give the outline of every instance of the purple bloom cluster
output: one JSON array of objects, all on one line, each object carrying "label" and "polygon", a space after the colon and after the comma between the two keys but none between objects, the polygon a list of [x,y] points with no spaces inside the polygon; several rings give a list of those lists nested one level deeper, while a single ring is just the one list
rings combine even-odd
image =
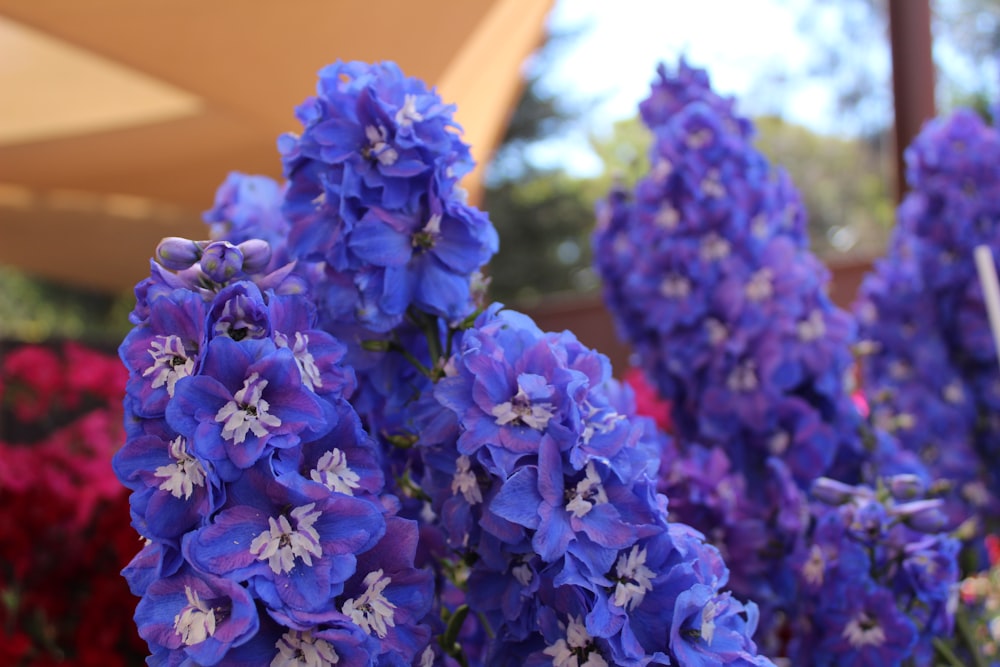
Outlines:
[{"label": "purple bloom cluster", "polygon": [[583,347],[571,333],[543,333],[528,317],[493,306],[457,340],[457,348],[432,392],[438,410],[416,412],[414,423],[424,466],[422,484],[432,512],[440,518],[444,540],[466,565],[467,605],[482,616],[495,637],[485,664],[512,665],[770,665],[751,639],[758,619],[756,605],[740,603],[724,590],[729,574],[718,552],[691,528],[666,521],[666,498],[654,492],[659,443],[651,422],[635,418],[632,398],[612,380],[607,358]]},{"label": "purple bloom cluster", "polygon": [[[807,249],[801,204],[787,177],[773,171],[751,143],[752,125],[710,89],[707,75],[682,63],[673,77],[661,68],[651,94],[639,109],[654,135],[650,171],[631,195],[617,188],[599,210],[594,242],[597,268],[604,281],[604,295],[621,335],[632,345],[638,363],[671,406],[676,439],[661,449],[660,490],[670,498],[671,517],[703,530],[732,568],[732,590],[760,603],[765,647],[800,664],[896,664],[908,655],[929,655],[932,637],[951,631],[944,598],[935,598],[932,611],[914,611],[914,604],[932,605],[904,586],[878,579],[879,590],[857,581],[847,587],[815,589],[801,577],[801,554],[829,547],[828,509],[809,503],[808,492],[816,478],[832,476],[854,483],[902,474],[927,488],[929,477],[921,462],[884,431],[866,424],[849,396],[855,323],[827,297],[828,272]],[[897,563],[903,550],[924,539],[886,519],[884,533],[873,536],[865,572],[877,578]],[[892,607],[882,635],[866,635],[861,645],[842,628],[869,603],[872,612]],[[953,580],[957,543],[936,535],[934,566],[945,583]],[[847,571],[830,577],[831,586],[848,582]],[[879,646],[875,658],[860,646]],[[822,633],[839,626],[831,641]]]},{"label": "purple bloom cluster", "polygon": [[849,316],[833,306],[826,293],[827,271],[804,247],[803,210],[793,187],[750,143],[750,123],[732,112],[732,101],[719,98],[708,87],[707,75],[682,63],[678,74],[671,78],[662,67],[650,97],[640,108],[654,135],[651,173],[637,185],[632,202],[624,192],[614,191],[600,211],[594,239],[597,268],[604,281],[604,293],[621,335],[633,345],[642,366],[663,396],[673,404],[676,429],[683,440],[717,444],[735,443],[730,452],[751,450],[764,455],[779,455],[789,464],[796,479],[805,484],[826,471],[834,458],[841,425],[855,414],[844,389],[844,376],[851,364],[848,344],[853,332]]},{"label": "purple bloom cluster", "polygon": [[694,529],[667,520],[667,499],[655,490],[663,439],[649,420],[634,417],[634,397],[613,379],[607,358],[583,346],[571,333],[543,333],[528,317],[493,306],[478,310],[475,272],[496,249],[496,234],[484,215],[463,203],[456,180],[471,167],[467,148],[457,138],[449,106],[390,64],[338,63],[321,71],[318,96],[298,108],[305,132],[279,140],[288,184],[236,174],[228,178],[207,215],[216,242],[167,239],[159,246],[151,277],[136,287],[135,328],[120,348],[128,369],[129,440],[115,458],[116,472],[132,493],[132,519],[147,544],[124,573],[140,600],[135,618],[157,665],[472,665],[639,666],[651,664],[769,666],[752,639],[758,620],[756,604],[740,602],[726,589],[729,573],[720,553]]},{"label": "purple bloom cluster", "polygon": [[430,627],[420,623],[431,607],[432,574],[415,568],[417,525],[393,515],[398,503],[384,493],[380,454],[347,399],[356,387],[353,371],[342,363],[346,347],[316,326],[315,307],[288,266],[265,274],[271,259],[263,241],[198,243],[168,238],[156,253],[167,267],[155,264],[152,276],[138,286],[133,328],[119,350],[129,372],[125,403],[128,440],[113,460],[117,475],[131,490],[132,523],[147,544],[124,573],[134,593],[142,597],[135,613],[140,635],[149,643],[153,665],[260,665],[409,664],[429,641]]},{"label": "purple bloom cluster", "polygon": [[462,320],[474,310],[473,277],[497,250],[498,236],[484,213],[466,204],[457,182],[473,166],[467,146],[460,139],[452,117],[453,107],[444,103],[418,79],[405,77],[395,64],[336,63],[321,70],[317,96],[300,105],[296,113],[304,128],[301,135],[286,134],[278,140],[288,186],[283,210],[291,224],[289,248],[293,258],[324,262],[325,276],[316,286],[324,323],[353,325],[384,333],[400,324],[410,307],[453,321]]},{"label": "purple bloom cluster", "polygon": [[956,559],[961,543],[941,531],[947,521],[940,498],[926,499],[923,482],[910,474],[883,479],[876,488],[845,485],[825,477],[814,483],[812,512],[815,524],[810,538],[792,558],[793,568],[800,584],[799,613],[794,617],[790,655],[793,664],[846,667],[869,665],[935,665],[934,638],[951,634],[952,610],[956,600],[959,574]]},{"label": "purple bloom cluster", "polygon": [[855,309],[859,322],[863,354],[861,361],[864,388],[876,423],[893,432],[905,448],[918,454],[934,474],[952,485],[948,509],[954,524],[973,517],[982,523],[994,523],[1000,509],[995,490],[1000,482],[995,461],[1000,451],[1000,375],[973,256],[976,245],[987,245],[1000,260],[1000,133],[971,111],[957,111],[953,116],[928,123],[906,153],[910,191],[898,209],[898,223],[887,255],[863,283]]},{"label": "purple bloom cluster", "polygon": [[[813,479],[832,470],[838,455],[849,459],[862,453],[856,430],[859,420],[844,383],[853,361],[848,346],[854,332],[850,317],[834,306],[826,294],[827,272],[805,246],[804,214],[799,198],[785,175],[772,169],[751,143],[752,125],[734,112],[732,100],[721,98],[710,89],[707,74],[682,63],[673,77],[661,67],[650,97],[640,107],[644,121],[654,133],[650,172],[635,188],[633,199],[618,189],[601,208],[594,238],[596,266],[604,282],[604,294],[619,331],[634,349],[639,364],[673,408],[672,418],[681,446],[679,455],[699,478],[706,474],[696,459],[712,459],[716,473],[741,477],[730,481],[741,490],[740,513],[725,513],[738,533],[725,538],[743,544],[733,586],[764,604],[781,593],[759,593],[782,585],[757,579],[774,575],[773,559],[790,548],[803,526],[795,508],[806,506],[801,494]],[[746,495],[746,488],[773,489],[773,493]],[[675,483],[683,481],[674,469],[664,467]]]}]

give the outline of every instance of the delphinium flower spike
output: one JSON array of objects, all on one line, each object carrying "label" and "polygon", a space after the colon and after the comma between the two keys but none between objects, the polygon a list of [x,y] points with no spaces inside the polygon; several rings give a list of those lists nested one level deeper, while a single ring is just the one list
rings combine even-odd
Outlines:
[{"label": "delphinium flower spike", "polygon": [[1000,507],[995,489],[1000,482],[995,464],[1000,432],[1000,374],[974,258],[975,247],[985,245],[997,257],[1000,247],[1000,133],[971,111],[963,110],[928,123],[906,152],[909,191],[900,206],[889,250],[864,281],[855,308],[860,326],[862,380],[875,421],[894,433],[905,448],[916,453],[950,487],[947,509],[954,523],[968,520],[967,528],[981,536],[986,529],[996,530]]},{"label": "delphinium flower spike", "polygon": [[649,98],[640,105],[641,116],[654,135],[649,172],[630,193],[617,186],[599,209],[594,241],[596,267],[604,282],[604,295],[620,334],[632,346],[639,366],[672,406],[671,423],[677,442],[662,450],[661,489],[670,497],[673,516],[703,530],[731,564],[733,590],[761,604],[765,646],[780,652],[785,644],[783,631],[798,606],[796,573],[787,560],[803,543],[812,528],[807,492],[815,478],[830,474],[853,484],[873,475],[926,474],[918,459],[903,452],[885,432],[867,429],[849,394],[854,323],[848,314],[834,306],[827,293],[828,272],[808,250],[801,201],[786,175],[772,167],[752,143],[753,125],[737,113],[734,102],[713,92],[706,73],[681,62],[675,74],[661,67]]}]

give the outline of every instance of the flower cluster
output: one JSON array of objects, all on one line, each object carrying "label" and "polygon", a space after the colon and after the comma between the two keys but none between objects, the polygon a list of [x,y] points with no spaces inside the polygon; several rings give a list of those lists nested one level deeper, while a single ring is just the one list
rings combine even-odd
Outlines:
[{"label": "flower cluster", "polygon": [[933,665],[935,656],[934,639],[951,635],[958,580],[957,556],[961,543],[941,531],[946,522],[941,498],[926,499],[922,480],[911,475],[899,475],[881,480],[877,487],[851,486],[820,477],[813,486],[813,522],[810,538],[793,557],[794,571],[800,582],[798,613],[793,620],[791,655],[793,664],[836,665]]},{"label": "flower cluster", "polygon": [[196,243],[170,238],[159,246],[152,276],[138,286],[133,328],[119,350],[129,372],[125,403],[127,440],[114,459],[115,472],[131,492],[132,525],[148,543],[124,572],[139,601],[135,619],[158,664],[259,664],[368,665],[375,659],[408,664],[427,641],[430,630],[420,622],[431,606],[430,575],[414,568],[416,525],[394,516],[394,499],[381,495],[383,481],[378,452],[347,399],[355,387],[354,373],[340,362],[346,350],[334,337],[316,328],[315,307],[289,266],[265,273],[271,259],[264,241]]},{"label": "flower cluster", "polygon": [[898,221],[888,254],[864,280],[855,308],[860,325],[863,383],[875,422],[892,431],[906,449],[918,453],[937,476],[953,485],[948,511],[955,523],[977,517],[980,531],[1000,510],[995,490],[1000,482],[994,462],[1000,449],[1000,374],[973,256],[978,245],[991,247],[995,261],[1000,255],[1000,133],[970,111],[959,111],[951,116],[928,123],[906,153],[910,191],[898,209]]},{"label": "flower cluster", "polygon": [[288,184],[271,188],[240,174],[229,178],[207,216],[217,241],[164,240],[151,277],[138,286],[133,329],[120,349],[130,373],[126,400],[128,440],[114,461],[121,480],[132,489],[132,523],[149,542],[124,573],[140,599],[135,618],[153,653],[152,664],[389,665],[554,665],[562,667],[657,664],[769,666],[753,642],[758,607],[727,592],[728,571],[720,555],[696,530],[667,520],[667,500],[655,490],[661,440],[651,421],[634,417],[634,396],[611,378],[609,362],[568,333],[543,333],[528,317],[495,306],[478,310],[475,271],[496,249],[496,234],[485,215],[464,204],[454,183],[471,165],[445,105],[419,81],[403,78],[394,65],[336,64],[321,71],[318,96],[298,108],[305,132],[279,140]]},{"label": "flower cluster", "polygon": [[324,276],[315,286],[325,324],[356,325],[375,332],[385,332],[401,324],[409,307],[453,321],[463,319],[473,310],[473,274],[497,251],[498,235],[483,213],[466,204],[456,182],[473,167],[468,148],[460,139],[452,116],[454,107],[446,104],[419,79],[405,77],[394,63],[339,62],[321,70],[317,96],[300,105],[296,113],[304,128],[301,135],[286,134],[278,140],[288,184],[283,209],[291,225],[289,248],[294,258],[323,262]]},{"label": "flower cluster", "polygon": [[757,621],[756,605],[739,603],[724,587],[729,573],[718,552],[690,527],[666,521],[666,499],[654,492],[659,443],[651,423],[635,418],[632,397],[611,379],[608,359],[582,346],[570,332],[544,334],[525,316],[493,306],[460,336],[456,351],[432,395],[450,413],[418,424],[425,471],[423,486],[433,510],[440,517],[446,542],[467,565],[467,605],[484,617],[495,638],[485,664],[577,665],[714,664],[769,665],[751,640]]},{"label": "flower cluster", "polygon": [[[916,456],[902,448],[885,430],[868,426],[852,398],[854,322],[827,297],[828,274],[807,248],[801,204],[787,177],[775,171],[752,145],[752,125],[734,111],[733,102],[712,93],[706,74],[682,63],[674,76],[661,68],[649,98],[639,108],[654,136],[650,171],[630,195],[617,187],[598,212],[594,252],[606,299],[621,335],[632,345],[638,364],[671,407],[673,440],[661,448],[660,490],[670,498],[671,517],[703,530],[733,569],[732,589],[760,603],[764,647],[796,664],[898,664],[907,657],[924,664],[932,657],[932,639],[950,633],[951,615],[942,593],[954,579],[957,544],[937,533],[930,544],[895,513],[926,506],[894,504],[872,491],[856,491],[888,517],[862,551],[868,560],[844,560],[854,570],[827,574],[830,585],[821,589],[801,575],[803,554],[834,554],[841,546],[829,508],[809,502],[808,492],[817,478],[829,476],[854,484],[892,476],[929,489],[930,476]],[[917,543],[933,553],[934,594],[903,584],[897,570]],[[884,609],[894,610],[881,631],[856,636],[843,630],[846,621]],[[938,517],[941,499],[927,500]],[[822,634],[838,627],[835,637]]]},{"label": "flower cluster", "polygon": [[[741,544],[733,586],[763,603],[787,597],[772,561],[791,548],[803,528],[804,491],[812,480],[839,467],[852,469],[862,451],[856,432],[859,420],[844,382],[852,362],[848,345],[854,330],[849,316],[834,306],[826,294],[827,272],[805,247],[804,212],[793,186],[751,145],[752,125],[733,110],[733,101],[719,97],[710,89],[707,74],[682,62],[677,73],[670,76],[662,66],[649,98],[639,108],[654,135],[650,173],[636,185],[633,199],[617,189],[599,211],[594,240],[597,269],[603,280],[605,298],[621,335],[630,343],[643,370],[672,407],[673,427],[681,445],[664,466],[664,485],[677,511],[689,506],[681,496],[692,493],[703,499],[690,505],[717,506],[719,523],[709,526],[721,541]],[[771,489],[765,494],[747,494],[750,489]]]},{"label": "flower cluster", "polygon": [[127,611],[132,597],[118,572],[138,550],[133,531],[126,526],[127,498],[108,465],[123,436],[121,398],[125,384],[124,370],[114,357],[71,342],[60,346],[4,346],[0,377],[0,556],[0,662],[15,667],[63,664],[124,666],[134,664],[142,654],[143,645]]}]

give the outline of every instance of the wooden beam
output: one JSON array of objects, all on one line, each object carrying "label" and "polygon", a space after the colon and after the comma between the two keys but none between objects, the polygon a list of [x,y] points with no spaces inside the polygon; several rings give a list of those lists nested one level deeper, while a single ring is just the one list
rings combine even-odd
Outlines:
[{"label": "wooden beam", "polygon": [[897,198],[901,200],[906,191],[904,152],[919,132],[924,123],[935,116],[934,67],[932,55],[931,12],[928,0],[889,0],[889,22],[892,62],[895,117],[896,186]]}]

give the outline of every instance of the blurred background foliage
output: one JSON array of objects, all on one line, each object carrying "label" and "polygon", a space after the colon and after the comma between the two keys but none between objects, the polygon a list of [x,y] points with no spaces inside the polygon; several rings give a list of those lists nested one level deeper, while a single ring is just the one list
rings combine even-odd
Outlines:
[{"label": "blurred background foliage", "polygon": [[[799,29],[809,38],[812,59],[804,74],[793,74],[779,61],[762,73],[738,107],[757,124],[757,146],[770,160],[788,170],[806,202],[814,251],[830,263],[869,259],[881,254],[893,221],[895,183],[892,178],[892,104],[885,0],[781,0],[798,18]],[[545,93],[541,83],[547,68],[579,34],[552,34],[527,66],[528,80],[502,143],[486,173],[486,189],[482,205],[500,232],[501,250],[490,267],[493,298],[511,305],[530,306],[547,295],[593,292],[599,287],[591,266],[590,238],[595,204],[616,180],[630,186],[645,173],[649,135],[637,117],[620,120],[605,134],[586,132],[587,110],[599,101],[567,101]],[[0,339],[34,341],[56,338],[72,338],[105,343],[120,340],[130,327],[126,317],[134,302],[131,294],[99,294],[41,281],[0,266]],[[989,117],[997,98],[997,55],[1000,51],[1000,0],[932,0],[939,111],[970,105]],[[822,135],[781,118],[781,102],[786,92],[804,84],[803,75],[833,89],[843,133]],[[537,157],[539,145],[572,136],[584,140],[603,165],[599,174],[582,176],[572,166]]]}]

